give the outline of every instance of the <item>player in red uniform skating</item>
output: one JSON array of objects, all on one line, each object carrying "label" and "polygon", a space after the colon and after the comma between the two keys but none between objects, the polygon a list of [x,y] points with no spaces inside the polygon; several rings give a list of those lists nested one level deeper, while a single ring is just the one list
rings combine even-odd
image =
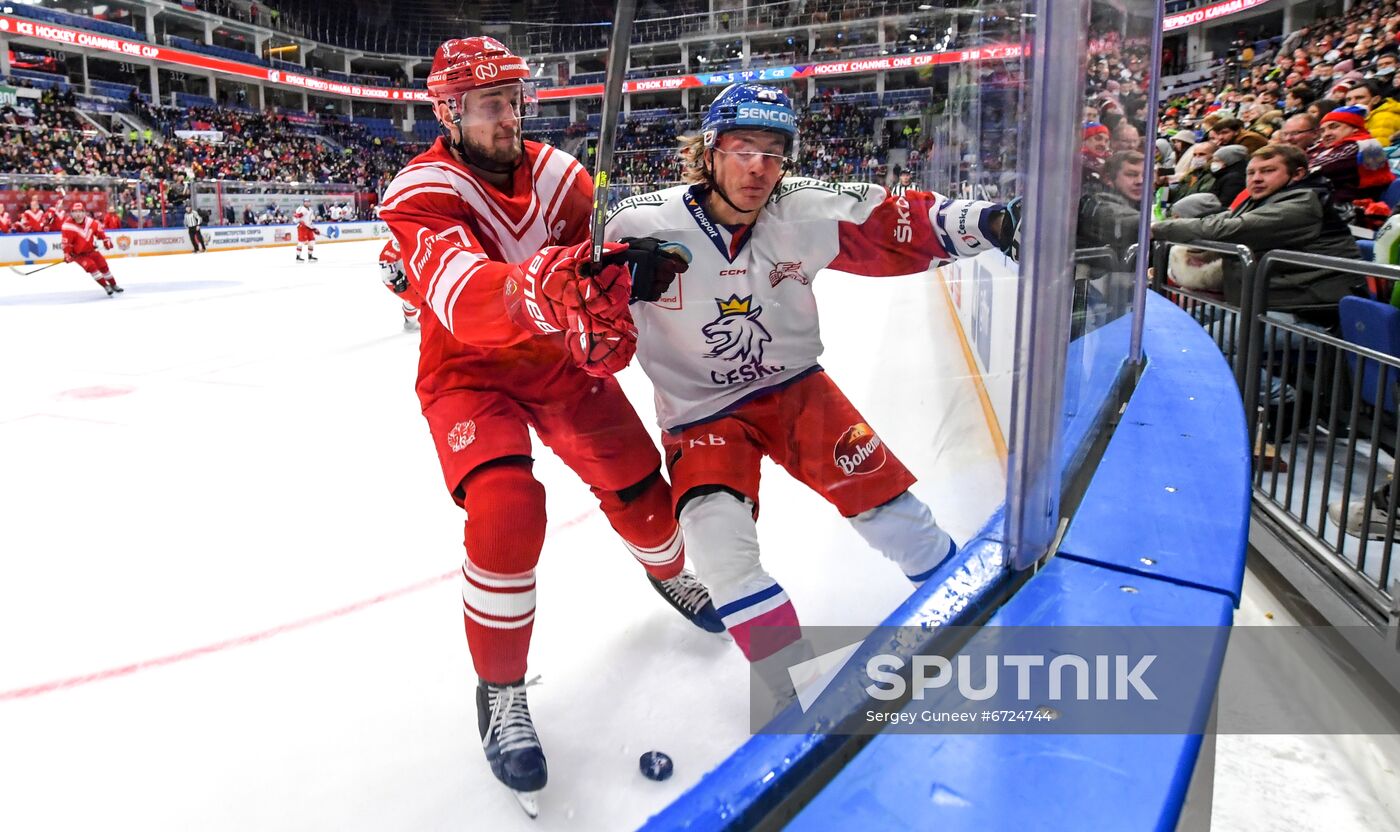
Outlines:
[{"label": "player in red uniform skating", "polygon": [[105,256],[96,248],[99,240],[104,249],[110,250],[114,245],[97,221],[88,215],[84,203],[75,201],[61,231],[65,262],[77,262],[109,295],[125,291],[116,282],[111,274]]},{"label": "player in red uniform skating", "polygon": [[403,327],[405,331],[418,331],[420,327],[419,321],[420,309],[408,299],[408,280],[403,271],[401,253],[396,239],[391,237],[380,251],[379,260],[383,281],[386,287],[400,298],[403,317]]},{"label": "player in red uniform skating", "polygon": [[296,261],[304,262],[302,255],[303,245],[305,245],[307,254],[306,261],[315,262],[319,260],[314,254],[315,238],[318,232],[313,225],[314,215],[307,200],[303,200],[302,204],[295,209],[293,217],[297,231]]},{"label": "player in red uniform skating", "polygon": [[[438,49],[426,84],[444,135],[400,172],[384,194],[380,212],[400,246],[410,300],[423,310],[417,391],[438,452],[448,490],[466,511],[463,598],[466,635],[477,675],[478,728],[493,774],[515,792],[527,813],[547,779],[547,767],[526,699],[527,654],[535,612],[535,570],[545,538],[545,492],[532,473],[530,429],[589,485],[608,520],[665,600],[698,626],[716,633],[723,630],[705,589],[684,567],[683,543],[655,446],[615,380],[587,375],[577,364],[588,360],[615,370],[631,358],[636,331],[600,327],[591,306],[628,301],[593,295],[588,270],[592,182],[578,161],[552,147],[522,139],[520,119],[529,104],[526,63],[491,37],[446,40]],[[597,279],[651,274],[668,263],[626,244],[611,244]]]},{"label": "player in red uniform skating", "polygon": [[51,214],[42,205],[39,196],[35,195],[30,198],[29,208],[20,214],[20,227],[22,231],[30,233],[38,233],[47,230]]}]

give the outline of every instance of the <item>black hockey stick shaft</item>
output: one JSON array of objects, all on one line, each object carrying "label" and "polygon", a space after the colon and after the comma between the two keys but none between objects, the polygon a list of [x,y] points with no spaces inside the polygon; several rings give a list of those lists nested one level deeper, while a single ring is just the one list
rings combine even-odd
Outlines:
[{"label": "black hockey stick shaft", "polygon": [[636,0],[619,0],[615,10],[614,24],[611,31],[599,139],[595,151],[594,195],[591,233],[592,249],[592,262],[596,265],[602,261],[610,184],[610,177],[618,118],[620,113],[631,35],[636,8]]},{"label": "black hockey stick shaft", "polygon": [[61,264],[66,261],[56,261],[29,271],[22,271],[16,267],[11,267],[12,271],[22,276],[29,276]]}]

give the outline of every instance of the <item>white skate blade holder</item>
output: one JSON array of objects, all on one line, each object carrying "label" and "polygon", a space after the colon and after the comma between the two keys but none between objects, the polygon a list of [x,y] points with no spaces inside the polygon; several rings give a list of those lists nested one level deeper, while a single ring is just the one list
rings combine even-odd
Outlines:
[{"label": "white skate blade holder", "polygon": [[537,818],[539,813],[538,799],[539,791],[531,792],[526,792],[511,790],[511,792],[523,811],[532,819]]}]

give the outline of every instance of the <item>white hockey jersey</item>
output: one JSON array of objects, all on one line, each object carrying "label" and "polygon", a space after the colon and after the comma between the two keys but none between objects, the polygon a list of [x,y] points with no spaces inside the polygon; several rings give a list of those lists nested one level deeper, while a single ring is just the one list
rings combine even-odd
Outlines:
[{"label": "white hockey jersey", "polygon": [[294,223],[308,227],[313,227],[314,214],[310,208],[306,206],[298,206],[295,210],[293,216]]},{"label": "white hockey jersey", "polygon": [[651,236],[684,244],[693,256],[690,266],[659,302],[632,304],[631,311],[639,332],[637,358],[654,385],[659,422],[665,430],[676,430],[720,416],[727,410],[816,366],[823,350],[812,281],[824,267],[870,277],[914,274],[950,260],[996,250],[990,221],[1001,206],[987,202],[949,199],[935,193],[914,191],[893,198],[880,186],[860,183],[833,184],[805,178],[787,178],[778,187],[752,226],[724,227],[707,216],[701,188],[681,186],[625,199],[610,214],[606,234],[609,241],[628,236]]}]

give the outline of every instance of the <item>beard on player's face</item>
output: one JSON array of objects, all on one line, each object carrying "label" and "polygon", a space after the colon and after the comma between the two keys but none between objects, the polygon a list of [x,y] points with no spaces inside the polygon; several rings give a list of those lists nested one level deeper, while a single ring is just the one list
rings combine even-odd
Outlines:
[{"label": "beard on player's face", "polygon": [[489,140],[491,144],[485,144],[479,141],[473,136],[464,134],[463,138],[465,146],[475,157],[486,160],[494,164],[507,166],[515,164],[519,159],[521,151],[520,133],[518,129],[512,130],[494,130]]}]

